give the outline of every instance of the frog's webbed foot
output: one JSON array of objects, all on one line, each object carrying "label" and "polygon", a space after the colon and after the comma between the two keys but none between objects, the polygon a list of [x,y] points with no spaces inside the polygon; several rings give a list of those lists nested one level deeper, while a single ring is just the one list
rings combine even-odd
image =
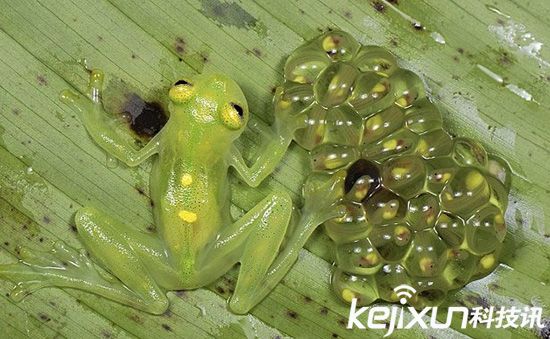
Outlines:
[{"label": "frog's webbed foot", "polygon": [[0,265],[0,278],[8,279],[16,284],[10,294],[12,299],[19,301],[32,292],[41,288],[56,286],[65,286],[70,281],[76,278],[81,279],[84,277],[88,281],[103,281],[107,279],[111,280],[115,277],[109,276],[107,272],[102,272],[96,269],[84,250],[77,251],[67,246],[62,242],[56,242],[50,251],[44,252],[38,252],[25,247],[18,248],[19,263]]},{"label": "frog's webbed foot", "polygon": [[346,207],[341,203],[344,196],[344,185],[346,177],[345,171],[338,171],[328,178],[324,175],[317,176],[312,175],[304,185],[303,190],[304,205],[302,211],[304,217],[309,217],[314,219],[316,224],[321,224],[330,219],[343,217],[346,212]]},{"label": "frog's webbed foot", "polygon": [[[94,209],[84,208],[77,212],[75,221],[80,239],[95,261],[92,261],[84,249],[77,251],[60,242],[56,242],[50,251],[43,252],[22,248],[18,251],[19,263],[0,265],[0,278],[10,280],[16,284],[10,296],[15,300],[20,300],[33,291],[46,287],[73,288],[96,294],[110,299],[157,315],[165,312],[169,304],[165,294],[152,277],[153,273],[163,274],[173,284],[173,274],[166,262],[166,257],[162,256],[157,242],[148,235],[136,231]],[[146,255],[154,257],[149,260]]]}]

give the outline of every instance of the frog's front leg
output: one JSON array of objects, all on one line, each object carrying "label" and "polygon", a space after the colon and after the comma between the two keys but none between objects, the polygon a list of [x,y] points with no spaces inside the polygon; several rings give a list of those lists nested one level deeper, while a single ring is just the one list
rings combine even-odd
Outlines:
[{"label": "frog's front leg", "polygon": [[134,138],[123,125],[120,120],[115,119],[106,112],[101,101],[103,82],[103,73],[99,70],[92,70],[90,74],[90,80],[87,91],[87,98],[70,90],[65,90],[61,93],[60,98],[63,102],[70,106],[76,111],[93,140],[108,153],[118,159],[130,166],[136,166],[154,154],[158,152],[158,146],[161,133],[158,133],[145,147],[138,149]]},{"label": "frog's front leg", "polygon": [[161,286],[168,289],[178,286],[178,276],[169,264],[169,259],[164,251],[160,240],[153,235],[137,231],[94,209],[84,208],[77,212],[75,219],[79,237],[88,252],[95,261],[111,273],[106,272],[91,261],[83,250],[78,252],[58,242],[50,252],[36,252],[25,249],[20,250],[20,263],[0,265],[0,277],[10,280],[16,284],[11,293],[12,298],[18,300],[34,290],[45,287],[61,287],[78,289],[97,294],[126,305],[156,314],[165,312],[169,304],[164,291]]},{"label": "frog's front leg", "polygon": [[[251,162],[252,163],[249,167],[244,160],[241,153],[237,147],[233,145],[231,151],[230,165],[236,170],[242,180],[252,187],[257,187],[267,176],[273,172],[280,162],[293,139],[295,131],[306,126],[306,120],[307,116],[304,112],[296,115],[284,114],[275,109],[275,120],[273,126],[269,127],[256,123],[252,128],[258,131],[264,141],[258,148],[257,155]],[[277,98],[282,95],[282,89],[278,88],[275,95]]]}]

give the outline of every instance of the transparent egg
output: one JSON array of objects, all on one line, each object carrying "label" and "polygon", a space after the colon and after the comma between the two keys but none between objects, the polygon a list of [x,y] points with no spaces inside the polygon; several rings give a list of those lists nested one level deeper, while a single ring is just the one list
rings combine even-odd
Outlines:
[{"label": "transparent egg", "polygon": [[409,276],[403,266],[399,264],[388,263],[383,265],[382,267],[374,276],[379,295],[381,299],[392,302],[396,302],[400,299],[394,288],[403,284],[411,285],[411,280]]},{"label": "transparent egg", "polygon": [[354,83],[356,78],[359,74],[359,70],[350,64],[342,63],[334,63],[323,70],[314,84],[314,92],[318,103],[324,107],[329,108],[339,105],[346,101],[353,88]]},{"label": "transparent egg", "polygon": [[347,272],[357,274],[375,274],[381,267],[383,262],[380,254],[377,250],[371,243],[370,239],[361,239],[354,242],[344,244],[337,246],[336,257],[336,262],[339,268]]},{"label": "transparent egg", "polygon": [[436,195],[428,193],[423,193],[409,201],[406,219],[411,226],[412,229],[416,231],[420,231],[425,229],[432,228],[436,222],[440,210],[439,201]]},{"label": "transparent egg", "polygon": [[477,263],[479,258],[467,250],[458,248],[451,248],[447,250],[447,264],[442,272],[442,276],[447,282],[451,289],[459,288],[467,284],[476,270]]},{"label": "transparent egg", "polygon": [[365,120],[362,144],[370,144],[390,134],[396,130],[402,127],[404,118],[404,113],[402,109],[394,105],[372,116]]},{"label": "transparent egg", "polygon": [[325,53],[307,48],[301,48],[292,53],[285,63],[284,71],[285,79],[289,81],[301,84],[312,84],[322,70],[323,71],[331,62]]},{"label": "transparent egg", "polygon": [[483,147],[480,143],[471,139],[463,138],[455,138],[453,145],[452,156],[456,163],[462,166],[472,166],[484,168],[487,167],[488,162],[488,158],[487,153]]},{"label": "transparent egg", "polygon": [[344,270],[336,269],[331,278],[331,283],[334,291],[339,298],[345,302],[350,303],[353,299],[357,299],[357,305],[362,306],[369,305],[379,298],[378,293],[374,279],[374,276],[370,275],[365,276],[352,274],[342,271]]},{"label": "transparent egg", "polygon": [[455,214],[464,218],[468,217],[480,206],[486,204],[489,200],[491,192],[489,185],[483,174],[478,169],[472,168],[461,168],[451,180],[447,183],[440,195],[442,208],[447,211]]},{"label": "transparent egg", "polygon": [[412,238],[412,232],[407,224],[403,223],[399,223],[397,224],[384,226],[380,226],[373,228],[368,237],[368,238],[381,257],[387,262],[397,262],[402,259],[409,249]]},{"label": "transparent egg", "polygon": [[360,143],[363,133],[362,119],[352,109],[352,108],[346,105],[347,106],[340,106],[329,109],[327,113],[326,124],[326,130],[324,140],[324,142],[345,145],[357,145]]},{"label": "transparent egg", "polygon": [[379,112],[393,104],[393,97],[389,94],[392,88],[391,81],[386,78],[374,73],[362,73],[357,78],[353,90],[348,100],[348,102],[358,113],[361,117],[366,118],[374,114]]},{"label": "transparent egg", "polygon": [[441,273],[447,261],[446,253],[447,247],[443,240],[439,237],[435,231],[430,229],[431,230],[424,230],[416,233],[411,245],[411,250],[405,259],[403,264],[407,270],[407,272],[414,276],[421,277],[434,277]]},{"label": "transparent egg", "polygon": [[442,213],[437,220],[435,227],[438,234],[449,246],[454,247],[458,247],[463,243],[465,235],[465,230],[464,221],[460,217],[450,214],[446,213]]},{"label": "transparent egg", "polygon": [[361,72],[373,72],[384,77],[390,77],[398,68],[397,61],[393,55],[390,52],[383,48],[378,46],[362,46],[354,59],[354,62]]},{"label": "transparent egg", "polygon": [[433,158],[437,156],[443,156],[448,154],[452,146],[452,140],[448,133],[440,129],[437,129],[420,135],[415,151],[420,155],[425,158]]},{"label": "transparent egg", "polygon": [[308,150],[310,150],[323,143],[325,135],[327,120],[327,109],[314,102],[306,111],[307,115],[306,123],[306,127],[298,130],[295,133],[294,140],[302,147]]},{"label": "transparent egg", "polygon": [[506,229],[504,217],[501,212],[497,207],[489,205],[476,212],[466,223],[466,240],[468,248],[474,253],[478,255],[483,255],[495,251],[501,244],[506,234]]},{"label": "transparent egg", "polygon": [[314,171],[325,171],[332,172],[347,166],[348,164],[357,160],[360,156],[359,150],[356,148],[338,144],[322,144],[311,151],[311,166]]},{"label": "transparent egg", "polygon": [[382,179],[385,186],[400,196],[406,199],[411,199],[421,193],[425,185],[426,175],[426,169],[423,161],[420,157],[413,155],[403,155],[405,156],[394,157],[384,162],[382,166]]},{"label": "transparent egg", "polygon": [[314,98],[312,89],[310,85],[296,84],[295,83],[285,86],[281,93],[277,104],[275,108],[278,114],[291,115],[296,115],[302,112],[312,104]]},{"label": "transparent egg", "polygon": [[430,102],[426,97],[417,101],[410,107],[406,109],[405,116],[405,124],[408,129],[415,133],[420,134],[437,130],[442,129],[442,120],[440,112],[435,105]]},{"label": "transparent egg", "polygon": [[364,204],[368,222],[376,225],[397,222],[404,218],[406,211],[406,204],[405,200],[392,192],[383,188],[382,188],[369,198],[364,201]]},{"label": "transparent egg", "polygon": [[321,49],[334,61],[347,61],[352,59],[355,55],[360,47],[360,44],[349,34],[345,32],[339,31],[330,31],[324,35],[314,42],[316,45],[320,45]]},{"label": "transparent egg", "polygon": [[373,160],[382,161],[394,156],[412,153],[418,140],[418,136],[406,129],[401,129],[372,144],[364,145],[362,154],[365,158]]},{"label": "transparent egg", "polygon": [[431,192],[435,194],[439,194],[443,189],[447,183],[453,178],[455,174],[459,169],[454,162],[450,157],[435,157],[437,158],[430,159],[426,161],[427,169],[427,189]]}]

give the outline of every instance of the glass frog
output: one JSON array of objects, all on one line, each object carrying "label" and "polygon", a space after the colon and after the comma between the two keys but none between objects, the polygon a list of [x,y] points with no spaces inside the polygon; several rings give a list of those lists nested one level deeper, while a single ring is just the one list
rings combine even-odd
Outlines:
[{"label": "glass frog", "polygon": [[149,158],[154,158],[149,181],[157,234],[141,232],[99,209],[84,207],[75,214],[75,221],[78,235],[86,250],[76,251],[58,241],[50,252],[38,252],[22,248],[19,263],[0,265],[0,277],[11,280],[16,284],[11,294],[14,299],[21,299],[31,291],[45,287],[74,288],[90,292],[153,314],[162,314],[170,306],[165,292],[169,290],[195,289],[213,282],[237,263],[241,264],[235,291],[229,302],[230,309],[236,313],[245,313],[262,300],[283,277],[295,261],[301,248],[314,229],[325,221],[340,216],[343,212],[338,202],[338,187],[343,187],[343,176],[315,189],[295,219],[292,201],[287,191],[275,190],[235,222],[230,215],[230,194],[228,178],[230,166],[247,185],[255,187],[276,168],[291,141],[296,129],[302,127],[305,120],[276,115],[273,127],[264,131],[269,138],[258,151],[254,163],[249,167],[234,143],[246,127],[250,115],[244,95],[236,82],[223,75],[200,75],[177,81],[168,91],[170,120],[141,150],[136,148],[130,135],[106,113],[101,102],[103,75],[100,70],[92,70],[86,97],[67,90],[61,93],[61,100],[74,108],[93,140],[110,155],[130,166],[137,166]]}]

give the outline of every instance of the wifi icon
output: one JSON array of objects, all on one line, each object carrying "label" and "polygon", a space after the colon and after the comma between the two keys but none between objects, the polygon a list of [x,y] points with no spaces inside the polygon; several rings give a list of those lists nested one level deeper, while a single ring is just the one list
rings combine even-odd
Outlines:
[{"label": "wifi icon", "polygon": [[397,297],[401,298],[399,300],[402,305],[406,304],[408,299],[410,299],[416,292],[416,291],[413,287],[406,284],[402,284],[394,288],[394,292],[396,292]]}]

